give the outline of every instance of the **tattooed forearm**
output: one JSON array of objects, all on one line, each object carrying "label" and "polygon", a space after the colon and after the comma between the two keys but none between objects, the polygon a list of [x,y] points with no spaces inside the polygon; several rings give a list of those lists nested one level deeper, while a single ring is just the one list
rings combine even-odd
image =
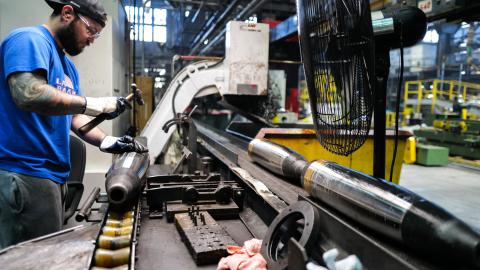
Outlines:
[{"label": "tattooed forearm", "polygon": [[35,112],[40,114],[51,115],[76,114],[83,113],[85,102],[83,97],[67,94],[47,84],[45,78],[38,74],[23,72],[25,73],[16,73],[11,75],[8,81],[12,97],[17,106],[23,110]]}]

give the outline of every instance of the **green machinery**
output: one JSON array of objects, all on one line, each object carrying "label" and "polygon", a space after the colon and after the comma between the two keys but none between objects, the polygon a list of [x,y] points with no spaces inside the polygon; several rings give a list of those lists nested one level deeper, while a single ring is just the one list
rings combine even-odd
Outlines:
[{"label": "green machinery", "polygon": [[470,120],[462,119],[457,113],[448,113],[446,114],[435,114],[429,122],[428,125],[434,127],[424,128],[414,131],[414,134],[418,137],[422,138],[429,144],[443,146],[449,148],[450,155],[459,156],[470,159],[480,160],[480,120]]}]

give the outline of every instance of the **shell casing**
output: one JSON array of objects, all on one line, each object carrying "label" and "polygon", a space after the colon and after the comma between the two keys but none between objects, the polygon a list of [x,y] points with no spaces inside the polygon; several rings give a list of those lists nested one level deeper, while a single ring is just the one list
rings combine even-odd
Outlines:
[{"label": "shell casing", "polygon": [[130,255],[130,249],[131,248],[128,247],[117,250],[113,250],[115,251],[99,248],[97,249],[95,253],[95,266],[111,268],[128,264]]},{"label": "shell casing", "polygon": [[128,264],[124,264],[126,265],[121,265],[116,267],[110,268],[101,267],[97,267],[95,266],[90,269],[93,270],[128,270],[129,268]]},{"label": "shell casing", "polygon": [[102,229],[102,234],[106,236],[114,236],[131,235],[133,228],[133,226],[117,227],[104,226]]},{"label": "shell casing", "polygon": [[123,220],[111,219],[110,218],[106,220],[105,226],[114,227],[124,227],[133,225],[133,218],[124,218]]},{"label": "shell casing", "polygon": [[127,247],[129,247],[131,243],[131,236],[129,235],[116,236],[116,237],[105,235],[100,235],[98,241],[98,247],[104,249],[115,250]]},{"label": "shell casing", "polygon": [[114,212],[110,212],[108,215],[108,219],[117,220],[123,220],[127,218],[133,218],[134,216],[134,211],[129,211],[122,213]]}]

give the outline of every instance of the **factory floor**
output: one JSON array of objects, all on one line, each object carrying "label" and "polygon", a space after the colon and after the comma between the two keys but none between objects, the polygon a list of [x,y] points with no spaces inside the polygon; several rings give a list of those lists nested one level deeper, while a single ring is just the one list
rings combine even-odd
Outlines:
[{"label": "factory floor", "polygon": [[460,165],[450,163],[448,166],[440,167],[427,167],[419,165],[403,165],[399,184],[441,206],[464,221],[471,226],[475,228],[480,232],[480,169],[467,168]]}]

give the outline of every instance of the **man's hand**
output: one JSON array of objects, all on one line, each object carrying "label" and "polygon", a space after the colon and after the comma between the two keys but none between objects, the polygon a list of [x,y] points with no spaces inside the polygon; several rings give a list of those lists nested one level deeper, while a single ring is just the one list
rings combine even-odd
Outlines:
[{"label": "man's hand", "polygon": [[114,154],[119,154],[127,152],[136,152],[141,153],[148,152],[148,149],[144,146],[136,141],[132,137],[125,135],[127,136],[120,137],[106,136],[101,143],[99,147],[101,151]]},{"label": "man's hand", "polygon": [[107,119],[114,119],[127,109],[133,108],[126,98],[122,97],[101,97],[99,98],[85,97],[86,107],[85,105],[85,110],[84,114],[91,116],[96,116],[103,113],[107,115]]}]

